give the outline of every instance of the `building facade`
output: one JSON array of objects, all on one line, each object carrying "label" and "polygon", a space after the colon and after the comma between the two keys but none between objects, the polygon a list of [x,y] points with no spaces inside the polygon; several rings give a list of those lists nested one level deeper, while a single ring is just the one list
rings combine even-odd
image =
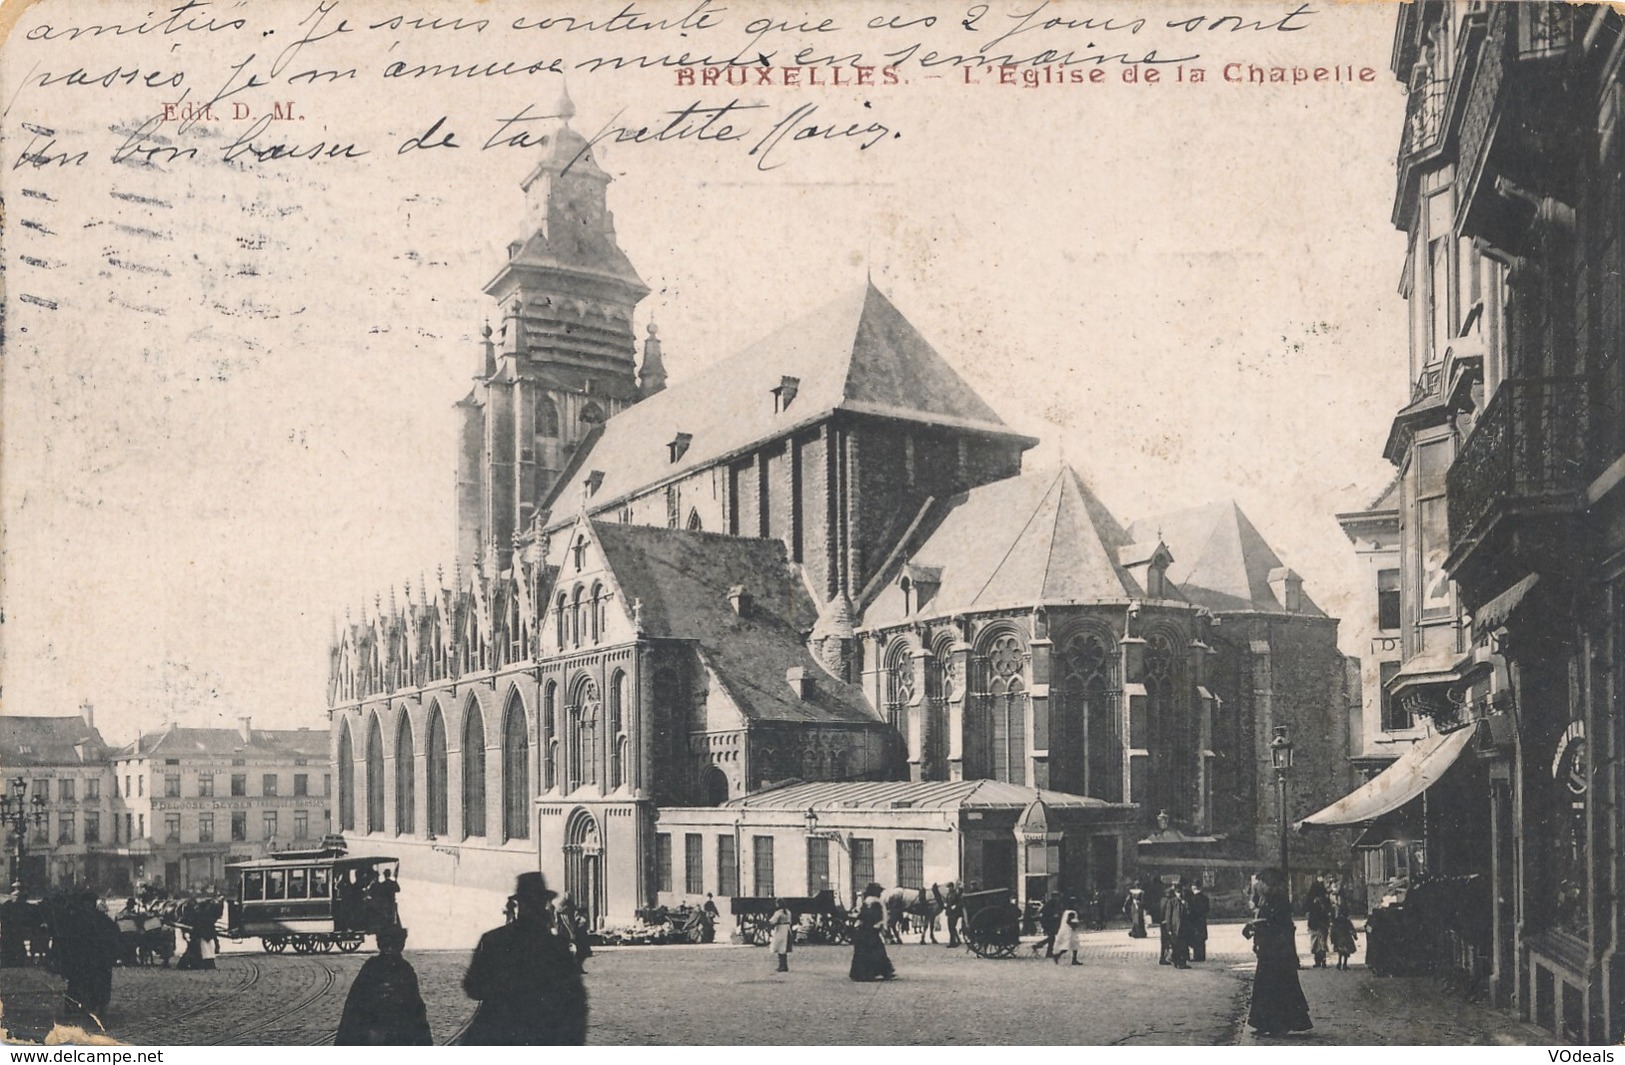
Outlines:
[{"label": "building facade", "polygon": [[101,847],[107,887],[116,889],[147,882],[172,892],[220,890],[224,884],[227,863],[265,856],[276,850],[310,845],[331,831],[331,771],[326,733],[308,730],[254,730],[244,717],[238,729],[171,727],[140,735],[132,745],[109,753],[108,773],[112,799],[111,818]]},{"label": "building facade", "polygon": [[1411,403],[1398,414],[1388,451],[1400,468],[1405,663],[1389,690],[1440,733],[1470,728],[1480,786],[1465,793],[1455,836],[1480,852],[1493,883],[1489,966],[1495,995],[1561,1038],[1613,1044],[1625,1037],[1625,891],[1621,673],[1625,628],[1625,355],[1622,349],[1621,186],[1622,16],[1604,5],[1429,3],[1405,6],[1396,33],[1394,72],[1412,91],[1400,152],[1394,222],[1411,237],[1402,290],[1411,313]]},{"label": "building facade", "polygon": [[10,790],[14,778],[25,782],[25,805],[32,814],[35,798],[43,799],[44,818],[26,828],[21,865],[17,861],[16,840],[8,839],[5,855],[7,884],[18,882],[34,894],[80,886],[99,886],[106,880],[101,859],[112,829],[113,800],[107,747],[95,725],[93,708],[85,703],[77,717],[0,716],[0,784]]},{"label": "building facade", "polygon": [[1123,527],[1072,469],[1022,472],[1022,454],[1037,442],[1011,430],[879,289],[868,283],[669,388],[661,339],[651,327],[638,358],[630,318],[645,289],[616,243],[603,172],[563,107],[526,182],[526,225],[489,287],[502,321],[480,340],[475,385],[460,407],[456,559],[451,570],[348,618],[333,640],[328,704],[340,827],[356,852],[400,855],[407,877],[445,888],[402,899],[413,921],[481,926],[496,919],[514,873],[539,867],[599,921],[627,921],[662,894],[660,826],[800,781],[859,790],[881,782],[993,782],[1132,811],[1142,838],[1106,863],[1081,827],[1062,868],[1084,885],[1118,880],[1156,858],[1163,871],[1245,878],[1276,844],[1277,796],[1259,777],[1272,725],[1292,726],[1306,765],[1298,804],[1327,801],[1347,784],[1347,693],[1335,626],[1233,504],[1181,512]]}]

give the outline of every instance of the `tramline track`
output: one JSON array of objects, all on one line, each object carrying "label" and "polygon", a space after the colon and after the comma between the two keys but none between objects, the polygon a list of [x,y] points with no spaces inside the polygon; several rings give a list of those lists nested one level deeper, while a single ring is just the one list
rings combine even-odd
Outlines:
[{"label": "tramline track", "polygon": [[[337,983],[338,970],[322,962],[313,960],[313,964],[319,965],[323,974],[318,987],[302,996],[289,1005],[244,1028],[236,1029],[222,1038],[210,1041],[210,1045],[240,1044],[256,1033],[275,1027],[280,1022],[301,1013],[313,1004],[327,995]],[[250,1039],[247,1045],[253,1045]]]},{"label": "tramline track", "polygon": [[151,1034],[174,1034],[166,1031],[172,1026],[207,1013],[253,989],[261,980],[263,973],[261,965],[251,957],[243,957],[248,976],[221,994],[205,999],[197,1005],[177,1013],[166,1016],[158,1022],[142,1025],[124,1037],[128,1042],[137,1043],[165,1040],[144,1040],[136,1037]]}]

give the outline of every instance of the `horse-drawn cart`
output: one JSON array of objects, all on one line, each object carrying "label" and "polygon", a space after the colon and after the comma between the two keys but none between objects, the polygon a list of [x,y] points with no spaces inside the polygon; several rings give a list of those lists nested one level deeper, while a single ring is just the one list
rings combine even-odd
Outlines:
[{"label": "horse-drawn cart", "polygon": [[974,953],[983,958],[1002,958],[1014,956],[1020,944],[1020,924],[1021,912],[1010,892],[1004,888],[968,893],[963,896],[965,915],[965,942]]},{"label": "horse-drawn cart", "polygon": [[[846,943],[850,938],[848,915],[836,900],[834,890],[825,890],[811,896],[783,898],[797,929],[797,941],[805,943]],[[745,942],[765,946],[771,941],[772,930],[769,921],[781,900],[769,897],[735,897],[730,900],[730,912],[734,917],[741,936]]]}]

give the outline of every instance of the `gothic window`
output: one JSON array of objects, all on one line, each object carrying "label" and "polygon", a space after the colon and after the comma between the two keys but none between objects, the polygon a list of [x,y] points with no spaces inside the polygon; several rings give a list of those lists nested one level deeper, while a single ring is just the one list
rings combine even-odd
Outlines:
[{"label": "gothic window", "polygon": [[576,689],[574,706],[571,712],[571,733],[569,751],[571,791],[583,785],[595,785],[599,782],[601,752],[598,738],[599,694],[593,680],[584,677]]},{"label": "gothic window", "polygon": [[411,834],[415,831],[414,817],[415,797],[415,757],[414,742],[409,715],[403,707],[398,730],[395,757],[395,807],[396,835]]},{"label": "gothic window", "polygon": [[1121,801],[1121,746],[1113,696],[1115,688],[1115,658],[1108,648],[1110,641],[1096,632],[1077,633],[1064,642],[1057,666],[1055,730],[1051,739],[1052,784],[1061,790]]},{"label": "gothic window", "polygon": [[557,764],[558,744],[557,721],[557,685],[550,680],[545,687],[543,696],[541,717],[542,733],[542,789],[547,792],[557,786]]},{"label": "gothic window", "polygon": [[988,727],[988,776],[996,780],[1019,784],[1026,784],[1026,713],[1027,697],[1021,673],[1024,665],[1024,653],[1020,642],[1014,635],[1002,635],[993,642],[987,654],[989,679],[986,701],[986,723]]},{"label": "gothic window", "polygon": [[510,700],[504,717],[502,751],[503,839],[529,839],[530,793],[528,774],[529,748],[523,705],[516,694]]},{"label": "gothic window", "polygon": [[940,642],[925,662],[925,698],[926,718],[922,743],[925,779],[934,780],[946,779],[947,773],[949,703],[953,692],[954,680],[948,642]]},{"label": "gothic window", "polygon": [[353,831],[356,827],[355,804],[355,774],[353,745],[348,719],[341,726],[338,755],[339,795],[339,811],[341,831]]},{"label": "gothic window", "polygon": [[906,744],[908,737],[908,713],[914,697],[914,682],[911,649],[906,641],[899,639],[894,641],[887,654],[886,689],[886,705],[888,722]]},{"label": "gothic window", "polygon": [[447,772],[447,742],[444,717],[437,703],[432,710],[429,724],[427,770],[428,797],[428,829],[431,834],[444,836],[448,831]]},{"label": "gothic window", "polygon": [[471,696],[465,705],[462,741],[462,812],[465,837],[484,837],[486,833],[486,744],[482,713],[477,702]]},{"label": "gothic window", "polygon": [[687,521],[687,529],[690,531],[703,531],[703,524],[697,509],[691,508]]},{"label": "gothic window", "polygon": [[1194,766],[1197,755],[1190,714],[1179,697],[1179,664],[1173,638],[1167,633],[1155,632],[1148,637],[1144,661],[1144,677],[1150,733],[1151,775],[1149,813],[1165,810],[1175,821],[1188,819],[1193,813]]},{"label": "gothic window", "polygon": [[589,429],[604,422],[605,415],[602,409],[595,402],[589,401],[583,404],[579,416],[581,423]]},{"label": "gothic window", "polygon": [[547,438],[555,438],[559,436],[559,414],[556,406],[550,398],[544,395],[538,397],[535,409],[535,435]]},{"label": "gothic window", "polygon": [[624,725],[624,709],[627,687],[627,680],[625,672],[617,671],[611,679],[608,730],[608,735],[613,746],[611,754],[610,771],[607,784],[610,789],[620,788],[624,782],[625,766],[625,752],[628,746]]},{"label": "gothic window", "polygon": [[366,758],[367,762],[366,785],[367,809],[367,833],[384,831],[385,800],[384,795],[384,761],[380,726],[377,715],[373,714],[369,718]]}]

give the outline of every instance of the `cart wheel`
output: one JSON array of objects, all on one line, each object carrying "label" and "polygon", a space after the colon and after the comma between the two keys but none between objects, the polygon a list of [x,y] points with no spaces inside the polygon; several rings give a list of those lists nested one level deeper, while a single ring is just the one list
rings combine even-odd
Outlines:
[{"label": "cart wheel", "polygon": [[[966,941],[971,950],[983,959],[1007,956],[1002,934],[1007,917],[992,907],[978,912],[970,921],[966,929]],[[1013,946],[1009,949],[1013,954]]]}]

